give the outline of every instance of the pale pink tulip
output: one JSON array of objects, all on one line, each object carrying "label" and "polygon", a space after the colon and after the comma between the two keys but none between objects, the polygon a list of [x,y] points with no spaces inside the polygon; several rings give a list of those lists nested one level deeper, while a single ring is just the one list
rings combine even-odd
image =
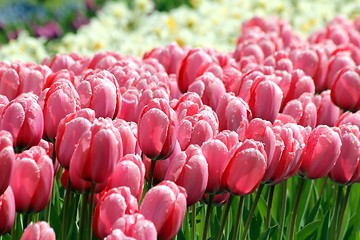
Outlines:
[{"label": "pale pink tulip", "polygon": [[51,227],[48,222],[42,221],[35,223],[32,222],[26,227],[20,240],[55,240],[56,238],[55,231]]}]

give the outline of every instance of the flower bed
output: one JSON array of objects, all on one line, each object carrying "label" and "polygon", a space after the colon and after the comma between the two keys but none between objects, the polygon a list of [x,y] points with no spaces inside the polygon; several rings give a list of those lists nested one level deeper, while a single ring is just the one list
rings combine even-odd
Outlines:
[{"label": "flower bed", "polygon": [[[0,164],[0,239],[32,239],[35,235],[50,239],[144,239],[360,239],[360,185],[360,18],[335,17],[324,26],[308,34],[306,39],[295,30],[298,26],[294,17],[292,25],[275,17],[254,17],[242,22],[241,31],[235,36],[224,34],[224,42],[208,35],[209,25],[203,36],[197,21],[185,30],[198,32],[200,39],[207,36],[209,41],[197,45],[195,40],[179,40],[169,43],[171,36],[154,38],[149,30],[147,36],[158,46],[132,43],[135,50],[93,52],[118,46],[127,46],[110,27],[131,26],[134,41],[140,32],[142,15],[150,11],[149,2],[138,0],[138,12],[127,11],[125,5],[107,5],[99,18],[73,36],[73,45],[66,46],[67,38],[52,44],[52,48],[77,49],[75,53],[50,55],[40,63],[0,62]],[[220,4],[202,2],[194,16],[182,8],[166,13],[152,13],[148,18],[148,27],[162,15],[171,28],[177,28],[183,19],[174,17],[182,11],[191,19],[206,6]],[[94,42],[104,40],[98,49],[89,48]],[[127,22],[136,13],[140,22]],[[211,19],[213,33],[221,31]],[[117,13],[121,21],[115,21],[109,12]],[[75,39],[82,37],[84,42],[81,49]],[[106,32],[113,41],[98,37]],[[261,2],[263,9],[274,7]]]}]

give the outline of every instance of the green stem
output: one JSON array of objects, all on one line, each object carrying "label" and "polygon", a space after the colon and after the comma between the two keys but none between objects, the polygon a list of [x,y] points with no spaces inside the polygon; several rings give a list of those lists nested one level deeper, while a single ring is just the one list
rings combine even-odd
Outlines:
[{"label": "green stem", "polygon": [[245,239],[246,235],[250,225],[252,219],[254,214],[255,209],[260,198],[262,190],[263,190],[264,184],[261,184],[259,187],[255,198],[249,213],[247,220],[245,224],[244,231],[241,237],[241,239]]},{"label": "green stem", "polygon": [[83,240],[84,238],[84,231],[85,219],[86,221],[85,216],[88,200],[88,193],[84,192],[83,194],[82,192],[82,197],[81,206],[80,215],[79,232],[79,240]]},{"label": "green stem", "polygon": [[340,238],[341,234],[341,230],[343,221],[346,208],[352,185],[348,185],[347,188],[345,196],[341,209],[340,213],[340,217],[338,221],[338,228],[336,238],[338,240],[342,238]]},{"label": "green stem", "polygon": [[268,229],[270,227],[271,213],[273,197],[274,193],[275,185],[272,185],[271,184],[270,189],[267,201],[267,215],[265,224],[265,228]]},{"label": "green stem", "polygon": [[30,213],[24,213],[23,216],[23,228],[24,230],[27,226],[28,224],[29,226],[29,219],[32,219],[30,217]]},{"label": "green stem", "polygon": [[71,194],[71,186],[70,175],[68,178],[68,183],[67,187],[65,191],[65,196],[63,210],[62,228],[62,239],[65,240],[67,236],[66,237],[67,227],[67,219],[68,215],[70,198]]},{"label": "green stem", "polygon": [[156,163],[156,159],[152,160],[151,161],[150,175],[149,178],[150,176],[149,181],[149,189],[152,188],[153,184],[153,177]]},{"label": "green stem", "polygon": [[331,226],[332,234],[332,239],[336,239],[337,225],[338,220],[339,216],[338,216],[339,214],[341,202],[341,200],[343,192],[343,186],[341,185],[339,185],[337,191],[337,195],[335,205],[335,209],[333,217]]},{"label": "green stem", "polygon": [[76,225],[77,217],[77,210],[78,204],[80,197],[80,195],[79,194],[75,194],[74,201],[75,201],[74,204],[74,209],[72,215],[72,220],[71,222],[69,231],[67,235],[68,235],[67,238],[68,240],[70,235],[70,239],[74,239],[71,236],[71,234],[74,228],[74,225]]},{"label": "green stem", "polygon": [[282,206],[278,209],[280,209],[280,224],[279,228],[280,232],[280,238],[278,239],[282,240],[284,224],[285,220],[286,206],[287,186],[287,180],[286,180],[281,183],[281,199],[280,206]]},{"label": "green stem", "polygon": [[244,196],[240,196],[240,200],[239,202],[237,216],[235,226],[234,238],[232,239],[238,239],[238,236],[240,232],[240,221],[242,217],[244,202]]},{"label": "green stem", "polygon": [[206,211],[206,215],[204,228],[203,233],[203,238],[201,239],[206,240],[207,238],[208,230],[209,226],[211,213],[213,208],[213,202],[214,194],[209,194],[209,200]]},{"label": "green stem", "polygon": [[319,197],[320,199],[322,197],[323,193],[324,190],[328,179],[328,176],[325,177],[320,190]]},{"label": "green stem", "polygon": [[305,180],[305,178],[301,177],[299,183],[297,191],[296,197],[292,214],[291,222],[290,225],[289,240],[292,240],[294,237],[294,232],[296,221],[297,210],[298,210],[300,200],[302,192],[302,190]]},{"label": "green stem", "polygon": [[94,200],[95,190],[96,184],[92,182],[91,187],[90,198],[89,211],[88,228],[89,226],[88,238],[86,239],[92,240],[93,232],[92,225],[92,221],[94,209]]},{"label": "green stem", "polygon": [[223,237],[222,236],[224,229],[228,214],[229,214],[230,207],[233,200],[235,196],[236,195],[231,194],[227,204],[226,205],[224,212],[222,214],[220,227],[219,232],[219,236],[218,234],[217,240],[219,240]]},{"label": "green stem", "polygon": [[194,204],[191,206],[192,212],[192,222],[191,226],[192,224],[191,233],[191,239],[195,240],[196,238],[196,204]]}]

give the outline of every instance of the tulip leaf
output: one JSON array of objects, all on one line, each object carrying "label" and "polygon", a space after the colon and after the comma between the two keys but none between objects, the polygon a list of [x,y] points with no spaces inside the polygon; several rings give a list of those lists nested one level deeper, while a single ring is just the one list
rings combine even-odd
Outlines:
[{"label": "tulip leaf", "polygon": [[315,233],[319,227],[321,220],[317,220],[317,221],[312,222],[303,227],[300,231],[297,232],[297,240],[304,240],[308,237]]},{"label": "tulip leaf", "polygon": [[261,234],[257,240],[261,240],[272,239],[272,236],[276,231],[278,227],[278,225],[275,225],[271,227],[266,230],[262,233]]},{"label": "tulip leaf", "polygon": [[296,222],[295,230],[298,229],[301,224],[302,220],[304,217],[308,208],[308,206],[311,194],[312,180],[308,180],[304,179],[304,185],[302,191],[301,197],[300,199],[299,206],[297,211]]},{"label": "tulip leaf", "polygon": [[317,233],[317,240],[328,239],[329,225],[331,217],[330,212],[331,211],[327,210],[321,223],[321,227],[320,227],[318,232]]},{"label": "tulip leaf", "polygon": [[51,203],[50,218],[51,227],[54,229],[56,236],[60,236],[61,234],[61,229],[62,223],[60,218],[60,214],[58,214],[57,210],[53,203]]},{"label": "tulip leaf", "polygon": [[313,206],[311,211],[307,217],[306,222],[306,223],[310,223],[313,222],[317,215],[319,211],[321,202],[321,197],[320,200],[319,198],[314,206]]},{"label": "tulip leaf", "polygon": [[181,230],[180,230],[177,235],[177,240],[186,240],[187,238],[185,236],[184,232]]}]

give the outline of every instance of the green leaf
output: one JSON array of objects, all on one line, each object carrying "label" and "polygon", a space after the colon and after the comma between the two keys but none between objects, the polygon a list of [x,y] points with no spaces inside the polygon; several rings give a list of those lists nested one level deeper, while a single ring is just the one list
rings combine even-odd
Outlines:
[{"label": "green leaf", "polygon": [[262,233],[261,234],[257,240],[264,240],[271,239],[272,236],[275,232],[276,229],[277,231],[278,225],[275,225],[269,228],[265,231]]},{"label": "green leaf", "polygon": [[300,231],[297,232],[297,239],[300,240],[304,240],[318,230],[321,222],[322,222],[322,220],[319,220],[312,222],[303,227]]},{"label": "green leaf", "polygon": [[321,198],[319,199],[318,199],[314,207],[313,207],[306,220],[305,223],[306,224],[313,222],[319,211],[321,202]]},{"label": "green leaf", "polygon": [[329,224],[331,217],[330,212],[331,211],[327,210],[323,219],[322,220],[321,228],[319,230],[321,231],[318,231],[317,238],[316,238],[317,240],[328,239],[329,225]]}]

